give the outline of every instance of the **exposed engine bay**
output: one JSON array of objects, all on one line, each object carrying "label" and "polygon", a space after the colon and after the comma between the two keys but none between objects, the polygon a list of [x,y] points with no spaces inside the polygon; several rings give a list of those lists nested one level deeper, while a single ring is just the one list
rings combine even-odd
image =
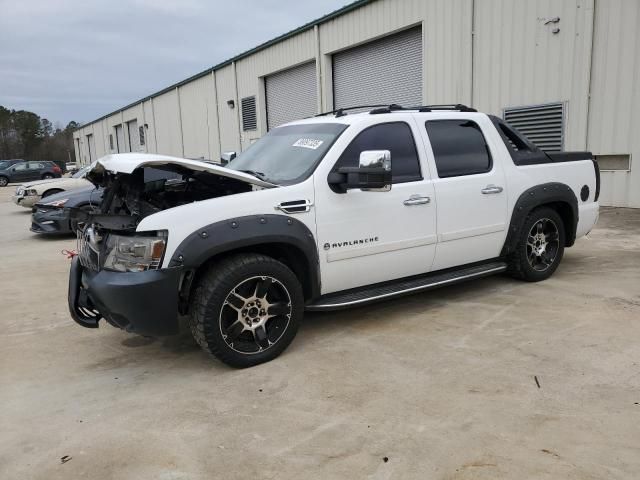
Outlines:
[{"label": "exposed engine bay", "polygon": [[134,230],[139,222],[144,218],[160,211],[195,202],[250,191],[256,187],[246,182],[225,176],[205,171],[195,171],[173,163],[159,166],[137,168],[131,173],[113,173],[104,169],[94,169],[86,178],[97,186],[103,187],[105,191],[99,213],[83,219],[84,212],[73,212],[72,216],[85,223],[112,230]]}]

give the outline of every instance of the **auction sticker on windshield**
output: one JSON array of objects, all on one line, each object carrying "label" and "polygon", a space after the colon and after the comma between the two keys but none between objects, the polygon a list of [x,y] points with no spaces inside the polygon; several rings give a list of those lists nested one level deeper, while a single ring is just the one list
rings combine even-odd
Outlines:
[{"label": "auction sticker on windshield", "polygon": [[304,138],[300,138],[291,146],[298,147],[307,148],[315,150],[321,146],[323,142],[322,140]]}]

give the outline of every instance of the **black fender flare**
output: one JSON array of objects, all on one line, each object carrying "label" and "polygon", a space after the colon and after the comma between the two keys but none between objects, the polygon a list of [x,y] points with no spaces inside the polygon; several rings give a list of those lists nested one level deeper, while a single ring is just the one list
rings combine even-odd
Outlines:
[{"label": "black fender flare", "polygon": [[571,247],[575,241],[578,218],[578,201],[572,189],[566,184],[555,182],[548,183],[537,185],[526,190],[521,194],[514,206],[506,240],[502,249],[501,256],[505,256],[514,251],[519,237],[519,233],[523,225],[526,218],[534,208],[547,204],[559,203],[568,204],[571,210],[572,215],[569,223],[569,227],[566,231],[565,245]]},{"label": "black fender flare", "polygon": [[304,254],[308,269],[309,281],[312,297],[319,297],[320,287],[320,274],[319,257],[315,237],[306,225],[297,219],[282,215],[271,214],[237,217],[214,223],[198,229],[185,238],[178,246],[173,254],[169,263],[169,267],[181,266],[186,270],[196,270],[208,260],[219,254],[243,248],[268,244],[282,244],[297,248]]}]

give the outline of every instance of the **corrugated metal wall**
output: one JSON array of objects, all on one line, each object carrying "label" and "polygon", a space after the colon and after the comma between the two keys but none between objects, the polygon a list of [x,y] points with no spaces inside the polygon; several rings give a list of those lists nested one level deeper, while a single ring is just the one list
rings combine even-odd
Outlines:
[{"label": "corrugated metal wall", "polygon": [[589,112],[588,143],[587,147],[596,154],[631,154],[631,171],[602,171],[602,202],[611,205],[640,207],[640,122],[638,113],[640,109],[640,21],[640,0],[598,0],[596,4],[594,44],[591,79],[591,102]]},{"label": "corrugated metal wall", "polygon": [[182,126],[182,138],[184,146],[184,156],[188,158],[198,158],[211,159],[211,140],[214,136],[211,127],[216,128],[217,114],[215,100],[215,86],[212,75],[208,75],[182,86],[178,89],[180,97],[180,111]]},{"label": "corrugated metal wall", "polygon": [[[632,171],[603,172],[602,200],[604,204],[640,207],[640,169],[633,169],[640,158],[640,126],[632,113],[640,108],[640,35],[636,26],[640,23],[640,0],[376,0],[276,43],[178,87],[80,129],[73,136],[79,140],[79,159],[86,153],[86,134],[94,134],[97,156],[109,153],[108,134],[114,134],[114,126],[136,118],[139,125],[147,125],[144,151],[216,159],[222,151],[245,149],[266,132],[265,76],[315,59],[317,66],[317,102],[319,111],[333,109],[332,56],[336,53],[418,25],[422,30],[422,102],[427,103],[468,103],[483,111],[501,115],[504,108],[565,101],[564,149],[591,149],[597,154],[628,154],[632,156]],[[240,99],[256,95],[258,130],[243,132],[240,126]]]},{"label": "corrugated metal wall", "polygon": [[[568,119],[564,145],[567,150],[585,149],[586,145],[586,118],[589,81],[591,34],[593,0],[484,0],[476,4],[474,21],[475,27],[473,93],[474,106],[483,111],[501,116],[503,108],[557,102],[567,102],[566,109]],[[552,33],[555,28],[559,29],[558,33]],[[558,16],[559,22],[552,22]]]}]

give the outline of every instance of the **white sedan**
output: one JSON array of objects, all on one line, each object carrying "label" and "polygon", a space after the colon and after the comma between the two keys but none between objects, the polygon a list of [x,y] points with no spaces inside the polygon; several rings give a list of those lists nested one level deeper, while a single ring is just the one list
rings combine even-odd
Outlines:
[{"label": "white sedan", "polygon": [[23,184],[17,187],[14,195],[12,199],[15,204],[26,208],[30,208],[42,198],[64,191],[93,186],[90,182],[84,178],[91,169],[91,164],[81,169],[70,177],[39,180]]}]

